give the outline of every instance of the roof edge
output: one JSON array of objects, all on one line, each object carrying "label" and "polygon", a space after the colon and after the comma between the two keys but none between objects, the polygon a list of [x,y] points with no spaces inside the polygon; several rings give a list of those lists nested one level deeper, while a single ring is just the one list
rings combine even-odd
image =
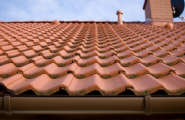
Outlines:
[{"label": "roof edge", "polygon": [[[185,113],[185,107],[184,100],[185,102],[185,97],[152,97],[149,95],[142,97],[105,97],[107,98],[99,97],[85,97],[87,98],[81,97],[12,97],[8,95],[7,95],[0,97],[0,114],[14,115],[19,114],[52,114],[50,115],[57,114],[142,114],[147,115],[156,114]],[[13,105],[15,110],[12,109]],[[30,103],[34,103],[31,105],[30,107]],[[11,103],[10,105],[10,101],[11,99]]]},{"label": "roof edge", "polygon": [[[67,22],[65,23],[74,22],[72,23],[76,22],[83,23],[81,22],[86,23],[101,23],[99,22],[104,23],[115,23],[116,22],[117,24],[117,21],[96,21],[92,20],[86,21],[72,20],[69,21],[59,20],[60,24],[61,23]],[[0,21],[0,23],[52,23],[53,21],[46,20],[42,21],[37,21],[32,20],[28,21]],[[137,22],[137,23],[141,21],[122,21],[125,22],[130,22],[128,23],[133,22]]]},{"label": "roof edge", "polygon": [[[85,21],[73,20],[69,21],[59,20],[60,23],[68,23],[72,22],[72,23],[76,22],[81,23],[117,23],[117,21],[95,21],[91,20],[89,21]],[[46,20],[44,21],[37,21],[32,20],[28,21],[0,21],[0,23],[52,23],[53,21]],[[123,23],[145,23],[145,21],[123,21]],[[176,22],[185,22],[185,21],[173,21]]]},{"label": "roof edge", "polygon": [[147,0],[145,0],[143,7],[143,11],[145,8]]}]

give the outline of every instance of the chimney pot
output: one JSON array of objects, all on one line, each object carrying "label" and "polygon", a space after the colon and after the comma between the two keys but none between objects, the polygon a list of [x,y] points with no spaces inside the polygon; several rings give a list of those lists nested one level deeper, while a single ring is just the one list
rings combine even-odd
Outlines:
[{"label": "chimney pot", "polygon": [[123,14],[123,11],[122,10],[118,10],[117,13],[118,14]]},{"label": "chimney pot", "polygon": [[123,11],[122,10],[118,10],[117,12],[118,18],[118,24],[121,25],[123,24],[122,17]]}]

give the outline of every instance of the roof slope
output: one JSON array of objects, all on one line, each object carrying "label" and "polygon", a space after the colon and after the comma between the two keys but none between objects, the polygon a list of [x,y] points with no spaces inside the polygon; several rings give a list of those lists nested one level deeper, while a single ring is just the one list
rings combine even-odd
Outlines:
[{"label": "roof slope", "polygon": [[116,95],[122,92],[127,88],[132,90],[137,95],[147,95],[159,90],[160,89],[165,90],[170,95],[179,95],[185,92],[185,23],[181,22],[175,23],[174,28],[170,29],[148,25],[143,23],[125,23],[122,25],[118,25],[113,22],[93,22],[89,23],[83,22],[64,22],[57,25],[48,22],[44,23],[0,23],[0,85],[5,86],[8,91],[16,95],[28,90],[33,90],[38,95],[49,95],[55,93],[61,88],[67,91],[71,95],[83,95],[97,89],[103,95]]}]

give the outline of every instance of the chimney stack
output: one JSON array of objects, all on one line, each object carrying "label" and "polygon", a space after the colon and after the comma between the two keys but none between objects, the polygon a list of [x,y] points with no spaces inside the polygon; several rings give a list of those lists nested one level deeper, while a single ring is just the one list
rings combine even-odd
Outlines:
[{"label": "chimney stack", "polygon": [[143,8],[145,11],[145,21],[148,25],[149,24],[157,26],[165,26],[167,23],[172,24],[173,24],[173,17],[171,5],[171,0],[145,0]]},{"label": "chimney stack", "polygon": [[121,25],[123,24],[122,17],[123,11],[122,10],[118,10],[117,12],[118,18],[118,24]]}]

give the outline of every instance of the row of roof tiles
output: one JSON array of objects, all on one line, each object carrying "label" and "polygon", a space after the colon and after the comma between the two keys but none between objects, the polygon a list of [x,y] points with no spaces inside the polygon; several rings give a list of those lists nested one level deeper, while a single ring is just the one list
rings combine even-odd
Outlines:
[{"label": "row of roof tiles", "polygon": [[6,79],[0,79],[1,83],[1,84],[5,85],[9,92],[10,92],[15,95],[17,95],[27,90],[32,90],[38,95],[50,95],[60,90],[60,88],[67,91],[69,95],[84,95],[92,91],[97,90],[103,95],[116,95],[126,90],[127,89],[131,90],[137,95],[148,95],[155,92],[159,90],[164,90],[170,95],[179,95],[183,93],[184,93],[184,86],[185,82],[183,78],[176,75],[172,73],[172,74],[167,75],[164,77],[156,79],[156,78],[148,74],[145,74],[141,76],[134,79],[129,79],[123,74],[119,74],[111,78],[107,79],[102,79],[98,74],[94,74],[86,78],[82,79],[75,78],[72,74],[68,74],[59,78],[55,79],[50,78],[48,75],[44,74],[41,75],[32,79],[27,79],[21,74],[17,74],[13,76]]}]

